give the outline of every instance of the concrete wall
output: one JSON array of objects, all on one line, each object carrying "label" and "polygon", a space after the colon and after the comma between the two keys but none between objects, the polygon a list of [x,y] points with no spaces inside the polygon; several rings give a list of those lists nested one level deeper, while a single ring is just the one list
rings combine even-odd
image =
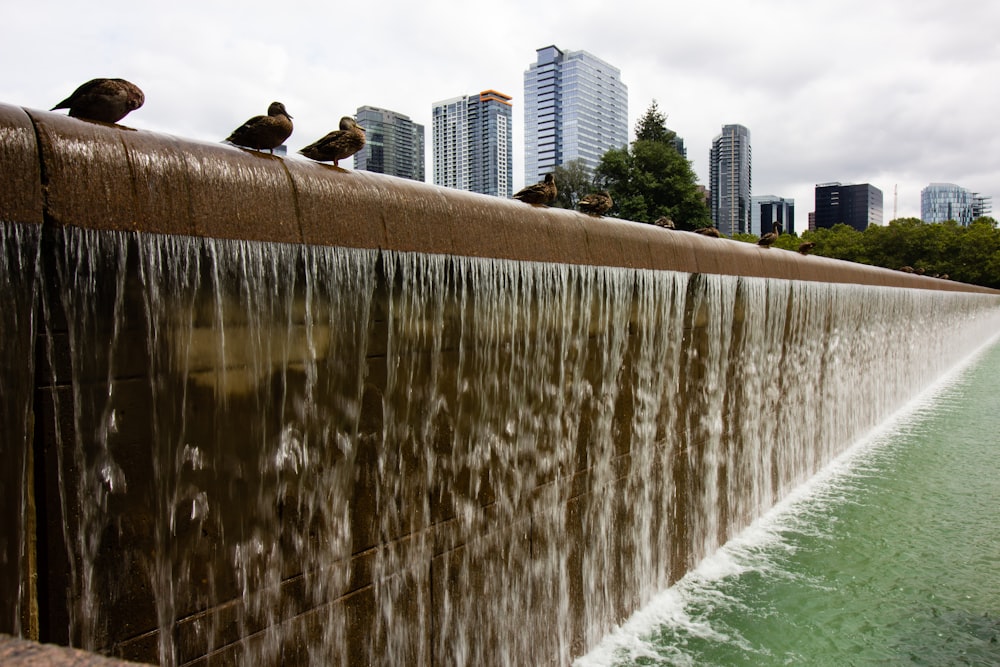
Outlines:
[{"label": "concrete wall", "polygon": [[[96,650],[142,661],[164,660],[164,642],[180,647],[169,661],[179,664],[230,664],[241,654],[231,647],[242,642],[269,642],[267,613],[248,620],[237,581],[215,581],[211,600],[195,593],[177,601],[169,639],[158,636],[164,610],[152,608],[148,580],[171,575],[150,575],[141,555],[165,548],[164,536],[187,547],[186,566],[214,563],[213,538],[188,525],[171,536],[158,535],[152,513],[123,511],[88,562],[77,562],[75,527],[87,523],[77,499],[59,496],[79,473],[64,448],[95,429],[93,414],[66,409],[76,403],[95,406],[110,387],[108,359],[73,361],[72,341],[113,342],[98,353],[113,358],[117,414],[150,415],[162,409],[149,377],[160,353],[145,341],[131,346],[131,333],[141,328],[144,306],[135,260],[122,261],[119,273],[100,274],[93,302],[64,298],[74,279],[72,263],[59,263],[70,254],[63,227],[104,232],[132,232],[602,266],[991,294],[982,288],[745,244],[460,192],[399,179],[73,119],[63,115],[0,105],[0,224],[39,227],[25,256],[40,258],[8,270],[16,279],[11,292],[31,293],[36,266],[44,273],[48,314],[42,331],[26,325],[41,306],[32,296],[1,303],[7,355],[0,355],[5,386],[28,387],[5,395],[0,494],[4,507],[24,507],[1,530],[4,568],[0,578],[0,629],[51,642],[81,644],[83,636],[97,637]],[[280,622],[292,628],[278,643],[287,665],[308,660],[293,646],[296,636],[323,634],[333,605],[345,662],[354,664],[390,654],[421,662],[447,663],[434,619],[418,625],[408,647],[389,647],[372,634],[381,622],[375,571],[386,574],[383,539],[388,531],[393,550],[427,556],[426,570],[400,575],[399,619],[442,615],[449,588],[491,591],[490,564],[461,580],[470,546],[440,487],[406,489],[428,514],[417,522],[419,530],[371,524],[380,491],[375,451],[361,450],[350,492],[352,539],[337,556],[350,563],[335,595],[323,601],[302,590],[309,580],[301,562],[282,563]],[[578,578],[584,567],[593,462],[584,448],[589,432],[579,435],[580,450],[566,454],[570,474],[558,483],[544,475],[522,505],[505,509],[498,522],[482,524],[484,543],[524,541],[526,554],[543,548],[548,531],[535,499],[555,494],[571,526],[558,534],[580,536],[568,566]],[[394,404],[386,351],[392,333],[375,330],[365,344],[366,384],[358,388],[359,416],[351,429],[373,440],[385,431],[383,409]],[[569,648],[527,635],[542,662],[578,654],[594,640],[581,603],[587,594],[570,587]],[[104,599],[102,586],[119,585],[97,631],[70,622],[79,593],[80,568],[95,565],[101,575],[92,597]],[[233,441],[253,442],[257,435],[238,415],[256,415],[267,397],[233,391],[224,402]],[[157,470],[135,447],[118,453],[133,489],[154,484]],[[382,270],[373,289],[372,322],[385,321],[392,302],[392,275]],[[640,600],[635,590],[623,584],[612,593],[604,622],[621,620]],[[637,465],[623,440],[606,462],[612,479],[626,480]],[[685,313],[686,341],[695,349],[710,346],[696,311]],[[149,426],[141,419],[124,421],[122,443],[150,442]],[[682,538],[670,542],[673,580],[694,557]],[[218,400],[219,386],[191,381],[176,391],[204,392],[203,404]],[[432,447],[448,447],[449,424],[430,424]],[[661,522],[685,532],[682,501]],[[615,402],[616,419],[626,422],[635,408],[627,395]],[[446,365],[456,363],[457,340],[444,343]],[[216,526],[234,533],[240,507]],[[307,384],[283,371],[283,392]],[[593,428],[599,406],[588,404],[584,430]],[[699,485],[676,463],[677,484]],[[91,330],[73,329],[84,316],[94,317]],[[592,358],[600,358],[602,340],[591,339]],[[599,368],[581,371],[598,387]],[[13,402],[10,394],[29,396],[27,406]],[[497,507],[495,489],[481,506]],[[625,579],[628,573],[609,571],[608,578]],[[126,286],[117,293],[101,280]],[[535,623],[547,623],[544,606]]]}]

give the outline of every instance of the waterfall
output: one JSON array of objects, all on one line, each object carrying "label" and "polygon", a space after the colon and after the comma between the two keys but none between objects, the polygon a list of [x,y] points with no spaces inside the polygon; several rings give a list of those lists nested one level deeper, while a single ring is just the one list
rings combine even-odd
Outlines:
[{"label": "waterfall", "polygon": [[178,666],[206,654],[228,655],[241,664],[565,664],[802,482],[994,331],[1000,318],[996,296],[725,276],[78,230],[49,230],[40,255],[6,226],[1,277],[18,273],[8,258],[24,247],[21,263],[45,263],[39,324],[14,323],[44,331],[55,425],[57,480],[72,644]]}]

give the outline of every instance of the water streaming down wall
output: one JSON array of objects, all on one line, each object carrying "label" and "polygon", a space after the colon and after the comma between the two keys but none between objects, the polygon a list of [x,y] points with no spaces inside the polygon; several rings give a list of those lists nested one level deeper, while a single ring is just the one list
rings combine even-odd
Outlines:
[{"label": "water streaming down wall", "polygon": [[971,286],[483,196],[0,104],[0,272],[1,382],[0,498],[12,511],[0,531],[0,631],[168,665],[364,664],[564,664],[762,511],[997,327],[997,294]]},{"label": "water streaming down wall", "polygon": [[[44,392],[60,456],[45,469],[59,496],[68,592],[67,639],[72,645],[165,664],[567,664],[618,622],[798,484],[995,329],[999,314],[992,296],[765,279],[82,230],[47,229],[41,256],[7,227],[4,254],[25,246],[22,263],[51,262],[40,290],[45,366],[54,376]],[[49,585],[49,628],[58,622],[59,581]]]}]

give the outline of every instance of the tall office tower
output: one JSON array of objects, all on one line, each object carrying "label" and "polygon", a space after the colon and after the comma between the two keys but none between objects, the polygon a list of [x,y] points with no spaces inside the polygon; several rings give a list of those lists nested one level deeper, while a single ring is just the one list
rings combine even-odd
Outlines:
[{"label": "tall office tower", "polygon": [[592,173],[607,150],[625,148],[628,143],[628,88],[621,80],[619,70],[585,51],[563,51],[553,45],[536,50],[537,60],[524,72],[525,137],[525,183],[536,183],[556,167],[580,159]]},{"label": "tall office tower", "polygon": [[768,195],[751,197],[751,222],[750,233],[758,236],[771,232],[775,223],[781,224],[783,233],[793,234],[795,230],[794,225],[794,199],[789,199]]},{"label": "tall office tower", "polygon": [[815,214],[816,228],[830,228],[839,223],[846,224],[859,231],[864,231],[868,226],[883,224],[883,192],[870,184],[845,185],[838,182],[815,185]]},{"label": "tall office tower", "polygon": [[751,232],[751,151],[749,130],[741,125],[732,124],[723,126],[722,133],[713,140],[709,161],[710,179],[710,210],[713,223],[724,235]]},{"label": "tall office tower", "polygon": [[493,90],[487,90],[475,95],[468,95],[434,103],[432,124],[434,184],[502,197],[509,197],[513,194],[512,139],[512,112],[511,97]]},{"label": "tall office tower", "polygon": [[408,116],[392,111],[370,106],[362,106],[357,109],[356,120],[366,131],[366,146],[354,156],[354,169],[386,174],[419,181],[425,181],[425,139],[424,126],[413,122]]},{"label": "tall office tower", "polygon": [[964,226],[968,226],[975,219],[989,214],[991,210],[991,197],[983,196],[954,184],[946,183],[932,183],[921,191],[921,220],[926,223],[937,223],[953,220]]}]

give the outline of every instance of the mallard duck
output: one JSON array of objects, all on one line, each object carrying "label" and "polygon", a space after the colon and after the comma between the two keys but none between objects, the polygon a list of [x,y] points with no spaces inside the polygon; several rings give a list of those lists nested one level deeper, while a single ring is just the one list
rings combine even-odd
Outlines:
[{"label": "mallard duck", "polygon": [[804,242],[799,245],[798,250],[800,254],[806,255],[813,250],[815,246],[815,242]]},{"label": "mallard duck", "polygon": [[608,191],[601,191],[596,193],[592,193],[585,196],[578,202],[577,207],[579,210],[589,215],[601,216],[613,207],[613,201]]},{"label": "mallard duck", "polygon": [[778,238],[781,232],[781,225],[775,222],[773,225],[772,231],[761,236],[757,244],[762,247],[769,248]]},{"label": "mallard duck", "polygon": [[69,109],[69,116],[77,118],[110,123],[116,123],[132,111],[141,107],[144,102],[144,93],[134,84],[121,78],[95,78],[81,85],[67,98],[53,107],[52,110]]},{"label": "mallard duck", "polygon": [[526,203],[534,205],[546,205],[552,202],[556,199],[558,193],[554,177],[552,173],[547,173],[542,182],[525,187],[513,195],[513,198]]},{"label": "mallard duck", "polygon": [[239,146],[259,150],[267,149],[273,153],[273,149],[281,145],[291,134],[293,130],[292,119],[281,102],[272,102],[268,108],[267,116],[254,116],[232,132],[226,141]]},{"label": "mallard duck", "polygon": [[311,159],[322,162],[331,161],[337,166],[340,159],[350,157],[359,151],[366,143],[365,128],[359,126],[353,118],[346,116],[339,121],[339,130],[332,131],[320,139],[300,150],[299,153]]},{"label": "mallard duck", "polygon": [[661,216],[651,223],[659,227],[672,230],[676,228],[674,221],[670,218],[666,216]]},{"label": "mallard duck", "polygon": [[721,238],[721,233],[718,229],[713,226],[703,227],[692,230],[698,234],[710,237],[717,238]]}]

